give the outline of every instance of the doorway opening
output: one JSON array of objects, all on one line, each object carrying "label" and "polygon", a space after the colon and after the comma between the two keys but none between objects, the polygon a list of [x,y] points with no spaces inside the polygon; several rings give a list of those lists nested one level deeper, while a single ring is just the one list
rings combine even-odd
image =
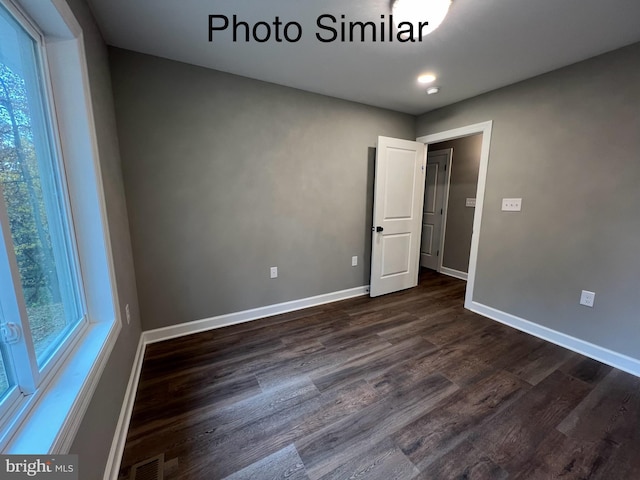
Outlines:
[{"label": "doorway opening", "polygon": [[465,297],[465,307],[471,304],[476,268],[479,238],[489,153],[492,123],[489,121],[421,137],[416,140],[427,145],[427,159],[421,240],[420,266],[451,276],[467,280],[467,287]]},{"label": "doorway opening", "polygon": [[428,145],[423,212],[423,224],[421,240],[421,267],[461,279],[467,280],[473,224],[482,139],[481,133]]}]

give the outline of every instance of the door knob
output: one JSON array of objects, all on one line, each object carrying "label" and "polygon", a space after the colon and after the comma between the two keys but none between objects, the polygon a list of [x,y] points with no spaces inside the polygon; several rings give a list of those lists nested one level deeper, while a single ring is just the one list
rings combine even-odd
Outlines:
[{"label": "door knob", "polygon": [[383,230],[383,227],[379,226],[376,227],[376,232],[378,233],[383,232],[384,228]]}]

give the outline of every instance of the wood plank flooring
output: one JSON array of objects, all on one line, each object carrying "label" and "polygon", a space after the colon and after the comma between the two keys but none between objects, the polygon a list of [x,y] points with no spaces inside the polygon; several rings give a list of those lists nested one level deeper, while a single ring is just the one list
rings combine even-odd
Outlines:
[{"label": "wood plank flooring", "polygon": [[119,478],[128,479],[132,464],[161,453],[174,464],[164,479],[312,479],[383,479],[640,479],[640,379],[472,313],[463,309],[465,282],[423,270],[418,288],[374,299],[359,298],[153,344],[146,351]]}]

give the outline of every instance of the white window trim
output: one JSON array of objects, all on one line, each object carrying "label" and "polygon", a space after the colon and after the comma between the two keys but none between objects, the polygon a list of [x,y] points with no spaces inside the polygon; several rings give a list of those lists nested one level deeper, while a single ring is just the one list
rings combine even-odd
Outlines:
[{"label": "white window trim", "polygon": [[12,421],[0,429],[0,450],[4,453],[68,453],[122,327],[106,210],[82,30],[65,0],[0,0],[3,5],[29,19],[31,25],[44,39],[47,63],[55,114],[60,140],[58,150],[62,151],[76,242],[88,316],[88,320],[66,347],[56,361],[52,371],[33,394],[13,404]]}]

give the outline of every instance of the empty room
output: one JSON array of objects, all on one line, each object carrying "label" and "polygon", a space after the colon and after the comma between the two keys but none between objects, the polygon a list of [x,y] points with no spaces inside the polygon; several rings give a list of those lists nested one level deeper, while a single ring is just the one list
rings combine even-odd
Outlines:
[{"label": "empty room", "polygon": [[349,479],[640,479],[640,218],[635,209],[640,199],[640,3],[624,0],[383,0],[296,2],[289,0],[0,0],[0,478],[53,478],[82,480]]}]

